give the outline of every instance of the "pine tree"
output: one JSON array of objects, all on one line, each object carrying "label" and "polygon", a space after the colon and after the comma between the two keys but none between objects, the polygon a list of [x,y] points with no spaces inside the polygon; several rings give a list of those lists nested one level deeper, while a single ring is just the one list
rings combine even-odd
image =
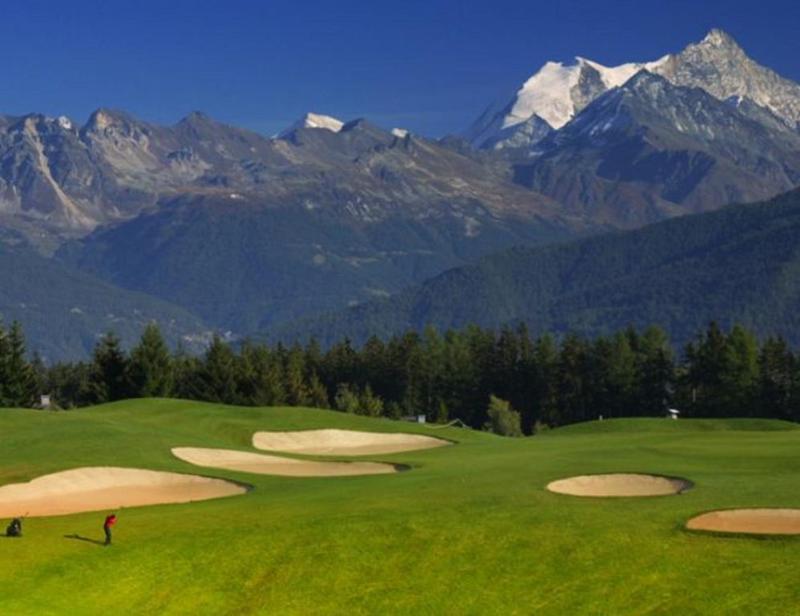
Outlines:
[{"label": "pine tree", "polygon": [[300,348],[296,346],[288,352],[284,369],[284,386],[287,403],[292,406],[308,406],[310,402],[310,397],[305,372],[304,354]]},{"label": "pine tree", "polygon": [[205,355],[198,377],[198,386],[201,399],[228,404],[234,404],[238,402],[236,357],[230,347],[218,335],[214,335],[212,342]]},{"label": "pine tree", "polygon": [[36,374],[32,366],[26,359],[26,353],[24,337],[21,326],[18,322],[13,322],[7,335],[0,330],[0,374],[0,406],[25,407],[31,407],[36,400],[37,392],[37,383]]},{"label": "pine tree", "polygon": [[663,415],[671,404],[675,389],[676,375],[672,349],[666,334],[663,330],[657,327],[648,327],[640,338],[639,351],[637,355],[637,382],[636,405],[642,415],[649,416]]},{"label": "pine tree", "polygon": [[90,395],[94,403],[103,403],[123,399],[129,395],[128,370],[128,360],[121,348],[119,339],[114,333],[110,332],[101,338],[94,349],[89,380]]},{"label": "pine tree", "polygon": [[724,414],[728,416],[751,416],[755,414],[754,403],[758,378],[758,344],[754,336],[739,325],[735,325],[728,336],[725,348],[724,371],[721,377],[721,386],[725,405]]},{"label": "pine tree", "polygon": [[758,407],[758,414],[765,417],[797,420],[797,408],[796,403],[800,401],[796,395],[798,379],[796,361],[783,339],[770,337],[766,340],[760,351],[758,361],[758,376],[757,389],[759,402]]},{"label": "pine tree", "polygon": [[141,397],[168,397],[172,395],[174,387],[174,367],[172,358],[165,342],[158,327],[155,323],[151,323],[145,329],[137,346],[132,350],[130,355],[129,372],[133,395]]},{"label": "pine tree", "polygon": [[334,400],[334,406],[336,410],[354,414],[358,412],[359,406],[359,400],[357,394],[353,392],[347,383],[340,383],[337,387],[336,394]]},{"label": "pine tree", "polygon": [[326,409],[330,407],[327,390],[319,378],[316,373],[312,373],[308,386],[308,406]]}]

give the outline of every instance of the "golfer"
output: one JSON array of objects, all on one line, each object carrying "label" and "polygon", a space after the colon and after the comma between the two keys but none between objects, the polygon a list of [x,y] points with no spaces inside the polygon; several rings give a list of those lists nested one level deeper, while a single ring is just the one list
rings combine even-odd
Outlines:
[{"label": "golfer", "polygon": [[116,514],[112,513],[106,517],[104,523],[103,527],[105,535],[105,545],[110,545],[112,541],[111,527],[116,524],[117,518]]}]

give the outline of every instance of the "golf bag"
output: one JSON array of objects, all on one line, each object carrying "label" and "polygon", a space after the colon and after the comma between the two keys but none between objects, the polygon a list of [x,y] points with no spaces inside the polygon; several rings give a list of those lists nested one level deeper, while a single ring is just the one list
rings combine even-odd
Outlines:
[{"label": "golf bag", "polygon": [[20,518],[14,518],[9,525],[6,530],[6,535],[9,537],[20,537],[22,534],[22,522]]}]

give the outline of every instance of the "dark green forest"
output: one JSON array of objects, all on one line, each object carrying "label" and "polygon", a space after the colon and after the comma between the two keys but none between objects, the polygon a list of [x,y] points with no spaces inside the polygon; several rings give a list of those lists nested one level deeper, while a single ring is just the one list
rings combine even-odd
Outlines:
[{"label": "dark green forest", "polygon": [[440,334],[430,328],[422,334],[411,332],[383,341],[374,336],[359,348],[344,340],[323,351],[317,343],[291,346],[244,343],[234,347],[217,336],[202,356],[170,350],[156,325],[149,324],[137,345],[127,351],[112,332],[98,341],[90,361],[47,365],[37,358],[27,359],[22,329],[15,323],[8,330],[0,328],[0,407],[25,407],[37,405],[41,393],[51,394],[55,408],[70,408],[135,397],[170,397],[255,406],[285,405],[331,408],[350,413],[397,418],[421,414],[438,423],[458,419],[475,428],[490,427],[503,434],[532,433],[545,428],[594,419],[633,416],[665,416],[668,408],[678,408],[685,417],[760,417],[800,420],[800,356],[778,336],[759,341],[751,331],[737,325],[726,331],[713,322],[676,354],[666,333],[656,326],[639,331],[632,328],[591,339],[572,334],[557,338],[548,334],[535,337],[523,326],[495,331],[473,326]]},{"label": "dark green forest", "polygon": [[632,231],[610,233],[570,242],[539,247],[521,246],[480,259],[471,265],[453,269],[389,298],[371,301],[346,310],[303,320],[264,333],[268,341],[304,341],[313,336],[325,346],[347,337],[360,345],[376,332],[392,335],[433,325],[440,331],[463,328],[471,324],[494,329],[524,323],[537,332],[578,333],[592,338],[609,335],[632,324],[640,330],[655,323],[666,329],[674,343],[682,347],[713,319],[729,330],[737,322],[763,337],[781,333],[793,345],[800,345],[800,190],[795,190],[766,202],[726,207],[713,213],[675,218]]}]

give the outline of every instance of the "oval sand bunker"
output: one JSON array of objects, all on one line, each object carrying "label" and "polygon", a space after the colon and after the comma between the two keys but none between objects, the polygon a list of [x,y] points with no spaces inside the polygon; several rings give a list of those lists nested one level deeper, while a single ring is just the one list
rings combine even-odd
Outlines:
[{"label": "oval sand bunker", "polygon": [[258,432],[254,434],[252,441],[255,448],[265,450],[314,455],[359,455],[386,454],[426,449],[450,445],[449,441],[424,435],[401,433],[380,433],[333,429],[284,432]]},{"label": "oval sand bunker", "polygon": [[125,507],[197,501],[242,494],[248,491],[246,487],[229,481],[186,474],[117,467],[83,467],[41,476],[26,483],[11,484],[0,487],[0,517],[24,516],[29,517],[63,515],[83,512],[114,509]]},{"label": "oval sand bunker", "polygon": [[558,493],[579,496],[604,497],[652,496],[678,494],[691,487],[691,482],[683,479],[644,474],[622,473],[612,474],[582,475],[554,481],[547,485],[548,490]]},{"label": "oval sand bunker", "polygon": [[723,510],[709,512],[696,516],[688,521],[686,525],[687,529],[729,533],[766,534],[786,535],[795,534],[800,534],[800,509],[790,508],[751,508],[747,509]]},{"label": "oval sand bunker", "polygon": [[261,474],[302,477],[323,476],[344,476],[367,475],[395,473],[401,469],[391,464],[371,462],[341,462],[300,460],[269,455],[231,450],[199,448],[173,448],[171,453],[180,459],[198,466]]}]

